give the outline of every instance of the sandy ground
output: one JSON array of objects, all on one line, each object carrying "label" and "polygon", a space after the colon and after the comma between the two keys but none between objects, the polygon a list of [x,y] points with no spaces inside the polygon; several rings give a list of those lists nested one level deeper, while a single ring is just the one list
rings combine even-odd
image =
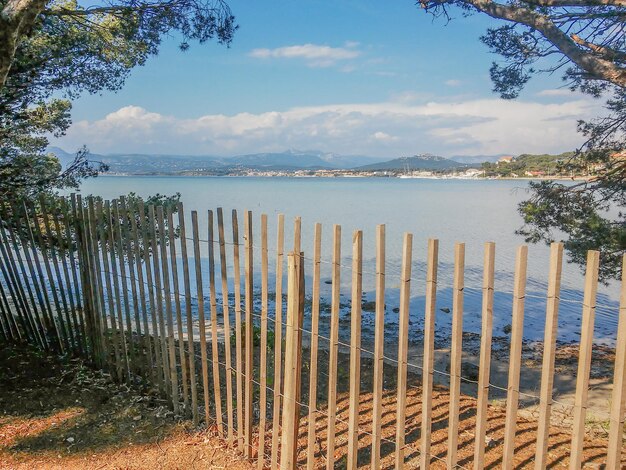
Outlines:
[{"label": "sandy ground", "polygon": [[[107,374],[93,371],[77,360],[65,360],[30,349],[0,349],[0,468],[5,469],[92,469],[216,468],[245,469],[254,467],[217,436],[213,426],[203,431],[193,429],[189,421],[173,414],[154,389],[138,384],[131,388],[114,383]],[[417,468],[419,456],[422,393],[418,376],[410,372],[406,416],[406,467]],[[395,367],[385,367],[385,395],[383,403],[383,419],[382,468],[393,468],[395,448],[396,374]],[[432,468],[446,468],[442,461],[447,456],[448,394],[447,389],[437,386],[433,398]],[[371,359],[363,358],[359,434],[359,467],[369,468],[371,440],[371,369]],[[490,399],[485,459],[486,468],[500,468],[502,453],[505,413],[503,401]],[[528,407],[519,414],[515,451],[516,468],[532,468],[534,464],[536,429],[535,413]],[[555,413],[550,435],[549,458],[550,468],[568,468],[571,435],[567,409]],[[460,403],[459,466],[470,469],[473,462],[476,401],[472,396],[464,395]],[[322,401],[327,392],[326,351],[321,351],[316,430],[316,468],[324,468],[328,457],[326,450],[327,404]],[[335,468],[344,468],[346,463],[348,406],[347,381],[340,366],[339,373],[338,418],[335,439]],[[586,433],[584,463],[587,468],[602,468],[607,446],[607,424],[589,421]],[[299,465],[306,464],[306,435],[308,423],[306,416],[301,419]],[[271,433],[266,433],[266,453],[271,449]],[[348,356],[340,353],[340,363],[345,364]],[[256,449],[259,440],[255,435],[252,439]],[[307,396],[306,383],[303,383],[303,396]],[[622,461],[626,469],[626,452]],[[272,406],[270,393],[268,411]],[[303,415],[309,410],[302,406]],[[307,362],[303,364],[307,376]]]},{"label": "sandy ground", "polygon": [[133,389],[112,383],[106,375],[90,370],[79,361],[66,361],[25,348],[9,349],[0,348],[0,469],[202,469],[211,468],[248,469],[253,467],[232,450],[212,431],[198,431],[191,428],[189,422],[174,416],[162,400],[148,390]]}]

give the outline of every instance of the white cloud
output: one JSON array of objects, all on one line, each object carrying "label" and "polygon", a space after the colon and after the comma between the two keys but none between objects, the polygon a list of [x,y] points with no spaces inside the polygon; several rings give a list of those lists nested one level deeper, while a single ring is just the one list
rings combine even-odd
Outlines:
[{"label": "white cloud", "polygon": [[445,155],[517,153],[530,152],[558,152],[571,149],[581,143],[581,137],[576,131],[576,119],[593,116],[601,112],[601,104],[586,98],[557,103],[543,103],[517,100],[509,101],[492,98],[449,102],[399,100],[367,104],[343,104],[292,108],[287,110],[229,115],[209,114],[196,118],[182,118],[151,112],[136,106],[123,107],[99,120],[75,122],[63,139],[54,139],[54,144],[71,151],[85,144],[94,152],[217,154],[225,155],[266,151],[281,151],[287,148],[311,148],[349,154],[366,154],[392,157],[406,153],[429,152]]},{"label": "white cloud", "polygon": [[573,93],[571,90],[563,88],[558,88],[560,89],[548,89],[540,91],[537,93],[537,96],[555,97],[555,96],[559,97],[564,96],[573,96],[574,91]]},{"label": "white cloud", "polygon": [[380,131],[378,131],[373,134],[370,136],[374,139],[378,141],[385,142],[394,141],[398,138],[387,133]]},{"label": "white cloud", "polygon": [[357,58],[362,54],[357,48],[360,43],[354,42],[346,42],[344,47],[332,47],[324,45],[309,44],[287,46],[272,49],[262,48],[252,50],[249,54],[250,57],[261,59],[268,59],[272,58],[285,59],[298,59],[305,60],[306,64],[311,67],[329,67],[339,62]]},{"label": "white cloud", "polygon": [[451,79],[444,82],[445,84],[446,85],[450,87],[456,87],[461,85],[463,83],[459,80],[455,79]]}]

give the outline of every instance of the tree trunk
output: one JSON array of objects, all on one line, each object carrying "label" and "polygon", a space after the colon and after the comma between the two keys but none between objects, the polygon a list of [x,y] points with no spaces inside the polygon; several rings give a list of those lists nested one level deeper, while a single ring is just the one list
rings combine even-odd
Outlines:
[{"label": "tree trunk", "polygon": [[37,17],[43,10],[46,4],[46,0],[9,0],[0,12],[0,90],[4,87],[18,46],[21,38],[28,33],[34,24]]}]

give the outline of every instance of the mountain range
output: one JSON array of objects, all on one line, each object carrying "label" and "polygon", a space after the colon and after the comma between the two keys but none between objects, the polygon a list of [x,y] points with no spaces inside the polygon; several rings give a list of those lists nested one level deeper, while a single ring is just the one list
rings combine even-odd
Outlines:
[{"label": "mountain range", "polygon": [[[301,151],[292,149],[284,152],[247,154],[230,157],[217,156],[126,154],[88,154],[91,160],[100,161],[108,165],[110,173],[139,174],[174,174],[207,173],[220,174],[240,170],[290,171],[306,169],[311,170],[325,169],[370,171],[381,170],[397,171],[414,170],[440,170],[469,167],[472,160],[477,164],[486,161],[495,161],[499,156],[483,157],[458,157],[466,160],[462,163],[455,159],[427,154],[396,158],[375,157],[362,155],[342,155],[317,151]],[[74,159],[74,155],[56,147],[52,147],[48,150],[57,156],[64,167]]]}]

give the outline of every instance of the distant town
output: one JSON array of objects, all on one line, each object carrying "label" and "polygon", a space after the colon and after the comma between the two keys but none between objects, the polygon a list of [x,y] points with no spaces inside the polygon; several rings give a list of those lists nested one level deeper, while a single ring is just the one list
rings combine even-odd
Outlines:
[{"label": "distant town", "polygon": [[[233,157],[135,154],[90,155],[90,159],[104,162],[108,168],[104,175],[117,176],[232,176],[277,177],[322,177],[326,178],[371,177],[456,179],[583,179],[593,176],[600,168],[590,167],[584,170],[568,170],[567,161],[573,157],[573,151],[555,155],[545,154],[500,155],[492,156],[464,156],[447,158],[430,154],[421,154],[387,160],[379,157],[363,156],[350,156],[312,151],[290,150],[282,153],[265,153],[242,155]],[[73,160],[73,155],[57,148],[50,148],[64,166]],[[625,158],[621,153],[615,158]]]}]

